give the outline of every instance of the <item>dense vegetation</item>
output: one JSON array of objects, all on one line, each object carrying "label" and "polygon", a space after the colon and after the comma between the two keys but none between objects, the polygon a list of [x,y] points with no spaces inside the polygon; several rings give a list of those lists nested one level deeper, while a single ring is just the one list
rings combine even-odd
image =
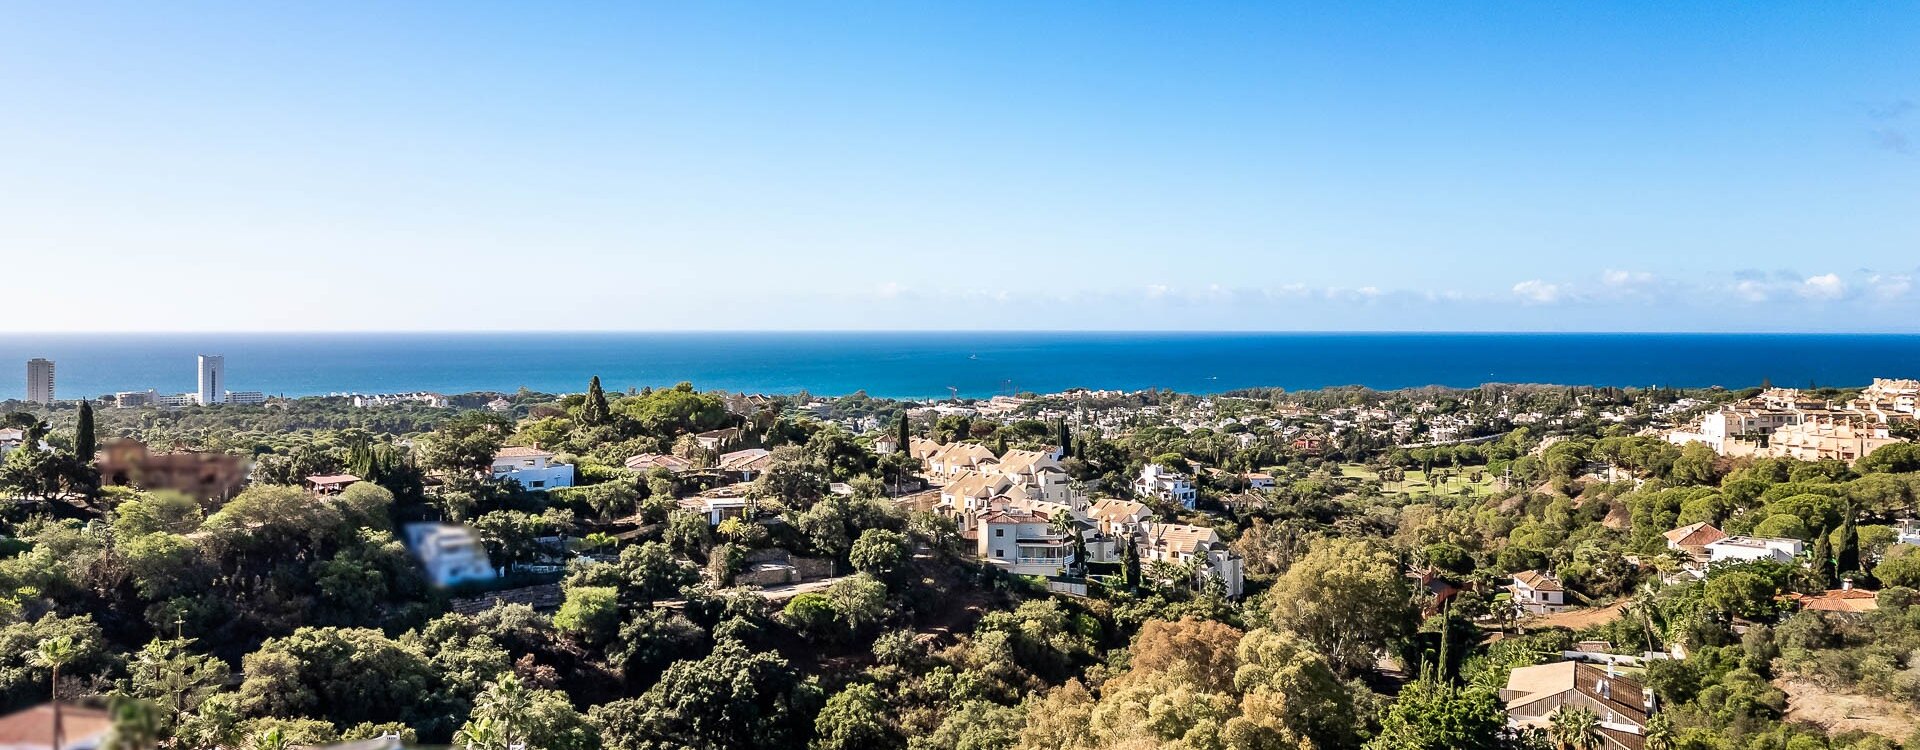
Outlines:
[{"label": "dense vegetation", "polygon": [[[918,468],[901,453],[875,453],[872,438],[896,432],[903,405],[856,395],[805,415],[787,398],[746,409],[690,387],[607,394],[596,380],[583,395],[517,394],[513,413],[415,407],[361,411],[329,398],[253,407],[20,412],[6,418],[53,448],[9,452],[0,470],[8,505],[0,571],[0,692],[11,709],[59,696],[111,701],[122,747],[281,747],[398,732],[425,742],[557,750],[743,747],[886,748],[1515,748],[1582,745],[1581,733],[1510,733],[1497,693],[1511,668],[1540,662],[1579,639],[1605,640],[1623,654],[1684,648],[1687,659],[1653,662],[1645,677],[1662,704],[1648,748],[1888,748],[1920,737],[1838,734],[1784,721],[1788,675],[1920,713],[1920,554],[1896,541],[1890,523],[1913,512],[1920,489],[1920,454],[1898,445],[1850,465],[1779,460],[1732,461],[1637,434],[1650,410],[1688,393],[1499,386],[1461,391],[1242,393],[1213,403],[1231,425],[1188,428],[1150,419],[1105,431],[1040,416],[1067,405],[1042,399],[1008,419],[949,417],[908,423],[910,433],[1006,448],[1064,445],[1075,480],[1117,489],[1148,460],[1194,469],[1203,486],[1202,513],[1156,506],[1161,517],[1217,527],[1247,561],[1250,595],[1241,602],[1149,575],[1071,599],[980,567],[946,518],[903,510],[888,498]],[[563,603],[549,615],[517,604],[461,615],[423,578],[393,529],[418,518],[459,520],[479,531],[495,563],[563,561]],[[101,487],[89,464],[91,445],[117,436],[253,455],[256,483],[223,505],[167,493]],[[1413,412],[1429,415],[1526,409],[1588,414],[1524,427],[1489,416],[1472,443],[1405,448],[1359,429],[1307,451],[1260,420],[1281,410],[1363,406]],[[671,452],[710,464],[714,454],[689,436],[737,426],[725,449],[769,447],[774,461],[751,490],[765,523],[709,523],[673,502],[713,480],[625,469],[628,455]],[[1691,522],[1808,540],[1814,564],[1718,566],[1703,581],[1678,578],[1661,532]],[[1515,629],[1501,586],[1518,570],[1551,570],[1582,604],[1626,603],[1621,617],[1583,629]],[[769,549],[824,560],[839,573],[830,585],[777,602],[727,583]],[[485,478],[487,461],[503,445],[539,445],[576,464],[580,486],[541,494]],[[1795,611],[1781,596],[1830,589],[1844,580],[1879,592],[1879,610],[1858,616]],[[1412,470],[1500,477],[1491,493],[1408,493],[1394,476]],[[327,498],[293,487],[304,476],[342,471],[372,479]],[[1194,397],[1155,393],[1073,409],[1192,408]],[[1462,590],[1438,608],[1407,571],[1433,569]],[[862,436],[821,418],[877,420],[887,427]],[[1249,493],[1238,471],[1271,472],[1279,486]],[[1637,407],[1638,417],[1610,421],[1590,416],[1597,407]]]}]

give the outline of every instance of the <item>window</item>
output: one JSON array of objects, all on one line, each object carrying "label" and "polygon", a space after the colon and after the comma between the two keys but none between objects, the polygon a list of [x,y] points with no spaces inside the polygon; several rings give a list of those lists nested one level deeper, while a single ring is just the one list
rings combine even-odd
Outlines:
[{"label": "window", "polygon": [[1004,550],[994,549],[994,554],[996,558],[1004,558]]},{"label": "window", "polygon": [[1004,537],[1004,533],[1005,529],[995,528],[995,537]]},{"label": "window", "polygon": [[532,481],[530,484],[530,488],[540,488],[544,486],[544,481]]}]

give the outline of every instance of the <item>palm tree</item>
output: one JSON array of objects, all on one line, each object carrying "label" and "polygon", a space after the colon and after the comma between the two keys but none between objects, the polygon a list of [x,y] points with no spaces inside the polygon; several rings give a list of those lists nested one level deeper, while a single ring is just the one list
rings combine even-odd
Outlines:
[{"label": "palm tree", "polygon": [[52,750],[59,750],[63,738],[62,709],[58,696],[58,685],[60,668],[72,662],[79,654],[71,636],[58,636],[41,641],[36,649],[27,655],[33,664],[50,670],[50,699],[53,715]]},{"label": "palm tree", "polygon": [[1561,708],[1552,716],[1549,735],[1562,750],[1597,750],[1599,746],[1598,730],[1599,726],[1598,716],[1592,711],[1584,707]]},{"label": "palm tree", "polygon": [[472,750],[503,750],[527,743],[527,725],[532,712],[533,695],[516,675],[510,672],[502,675],[493,682],[476,698],[470,721],[456,735],[455,741]]},{"label": "palm tree", "polygon": [[1671,719],[1667,714],[1655,714],[1649,718],[1645,727],[1644,742],[1644,750],[1675,750],[1675,739]]}]

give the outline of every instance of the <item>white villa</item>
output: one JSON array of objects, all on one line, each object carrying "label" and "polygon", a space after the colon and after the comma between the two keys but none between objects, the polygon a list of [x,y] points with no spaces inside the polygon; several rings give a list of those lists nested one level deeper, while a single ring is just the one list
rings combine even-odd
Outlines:
[{"label": "white villa", "polygon": [[428,578],[436,585],[444,587],[470,581],[486,581],[496,578],[496,571],[491,565],[484,546],[473,532],[461,526],[436,523],[415,523],[406,525],[404,529],[409,547],[424,567]]},{"label": "white villa", "polygon": [[491,468],[491,477],[497,481],[513,480],[529,490],[544,491],[554,488],[572,486],[574,468],[571,464],[553,463],[555,454],[537,448],[517,446],[509,446],[498,451],[494,456]]},{"label": "white villa", "polygon": [[1175,502],[1191,510],[1197,502],[1197,491],[1189,478],[1184,474],[1171,471],[1157,464],[1150,464],[1143,466],[1140,476],[1133,483],[1134,493],[1139,496],[1155,497],[1168,502]]},{"label": "white villa", "polygon": [[1027,510],[1012,509],[996,504],[976,517],[976,541],[978,553],[982,560],[1018,575],[1058,576],[1075,564],[1073,540],[1066,531],[1054,528],[1050,518]]},{"label": "white villa", "polygon": [[1510,587],[1513,606],[1523,614],[1551,614],[1567,609],[1566,592],[1560,581],[1549,573],[1538,571],[1522,571],[1514,575],[1514,582]]}]

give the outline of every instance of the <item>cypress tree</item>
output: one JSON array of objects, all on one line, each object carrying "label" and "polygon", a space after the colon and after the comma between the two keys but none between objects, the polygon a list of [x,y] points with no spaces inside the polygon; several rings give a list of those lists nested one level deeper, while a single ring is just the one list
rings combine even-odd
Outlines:
[{"label": "cypress tree", "polygon": [[905,453],[909,451],[909,445],[911,436],[908,416],[903,412],[899,420],[897,442],[898,440],[897,452]]},{"label": "cypress tree", "polygon": [[82,401],[79,408],[74,444],[76,457],[84,464],[92,462],[97,449],[93,411],[89,401]]},{"label": "cypress tree", "polygon": [[599,378],[596,374],[591,378],[585,401],[580,411],[580,421],[589,426],[604,424],[610,416],[610,409]]},{"label": "cypress tree", "polygon": [[1070,436],[1065,418],[1063,417],[1057,421],[1057,440],[1062,456],[1071,455],[1071,441]]},{"label": "cypress tree", "polygon": [[1813,555],[1815,564],[1814,573],[1819,585],[1824,588],[1831,588],[1834,584],[1834,560],[1831,542],[1831,530],[1823,528],[1818,535]]},{"label": "cypress tree", "polygon": [[1850,504],[1845,511],[1846,515],[1840,529],[1835,558],[1837,573],[1843,576],[1848,573],[1858,571],[1860,567],[1857,530],[1855,525],[1853,509]]}]

